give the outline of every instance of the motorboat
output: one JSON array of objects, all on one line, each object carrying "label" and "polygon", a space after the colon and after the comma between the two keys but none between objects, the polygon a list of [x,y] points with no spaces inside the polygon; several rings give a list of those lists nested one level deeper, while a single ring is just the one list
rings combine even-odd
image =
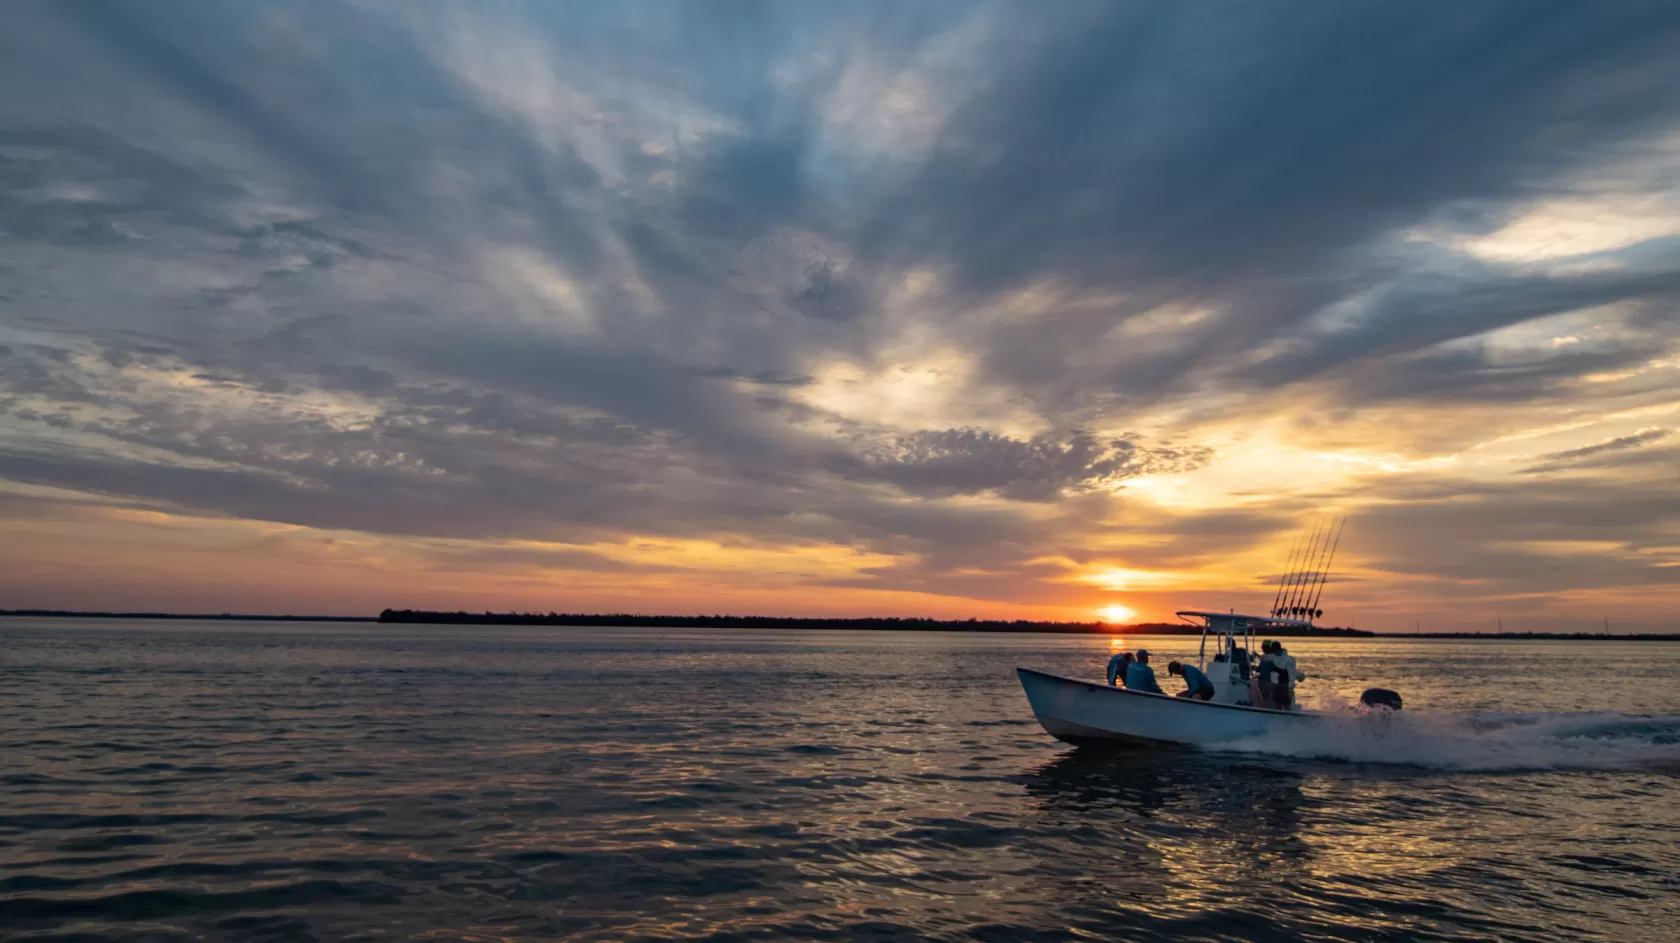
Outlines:
[{"label": "motorboat", "polygon": [[[1200,620],[1202,632],[1197,661],[1215,689],[1210,701],[1138,691],[1102,682],[1076,679],[1024,667],[1016,670],[1036,718],[1050,735],[1065,742],[1112,741],[1207,746],[1271,734],[1308,730],[1330,716],[1319,712],[1261,706],[1253,682],[1258,665],[1250,660],[1255,632],[1311,625],[1302,619],[1196,611],[1178,612],[1181,619]],[[1398,709],[1399,696],[1382,689],[1370,689],[1361,701],[1369,709]]]}]

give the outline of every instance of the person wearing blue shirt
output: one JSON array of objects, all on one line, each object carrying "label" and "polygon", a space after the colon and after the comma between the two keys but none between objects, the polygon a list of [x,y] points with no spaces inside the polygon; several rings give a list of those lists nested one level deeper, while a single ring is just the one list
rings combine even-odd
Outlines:
[{"label": "person wearing blue shirt", "polygon": [[1110,686],[1115,686],[1117,682],[1123,685],[1126,683],[1126,672],[1133,659],[1132,652],[1122,652],[1112,656],[1107,665],[1107,681]]},{"label": "person wearing blue shirt", "polygon": [[1148,665],[1149,653],[1146,649],[1140,649],[1126,672],[1126,681],[1125,685],[1129,690],[1160,694],[1164,693],[1159,686],[1152,668]]},{"label": "person wearing blue shirt", "polygon": [[1168,664],[1169,675],[1181,675],[1188,686],[1185,690],[1177,696],[1206,701],[1211,700],[1216,692],[1207,675],[1195,666],[1174,661]]}]

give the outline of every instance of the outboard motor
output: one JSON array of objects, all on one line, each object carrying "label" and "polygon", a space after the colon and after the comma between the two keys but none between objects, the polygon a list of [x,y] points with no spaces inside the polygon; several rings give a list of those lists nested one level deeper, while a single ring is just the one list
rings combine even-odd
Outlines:
[{"label": "outboard motor", "polygon": [[1360,699],[1361,705],[1367,709],[1384,708],[1395,711],[1402,710],[1403,702],[1400,694],[1392,690],[1380,688],[1369,688],[1362,692]]}]

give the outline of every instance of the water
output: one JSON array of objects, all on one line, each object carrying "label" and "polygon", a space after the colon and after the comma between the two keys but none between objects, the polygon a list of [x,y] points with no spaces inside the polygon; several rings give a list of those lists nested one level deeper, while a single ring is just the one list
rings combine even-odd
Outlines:
[{"label": "water", "polygon": [[[1106,638],[948,634],[754,633],[0,620],[0,937],[9,940],[899,940],[1671,940],[1680,916],[1680,724],[1669,680],[1680,673],[1680,644],[1294,641],[1306,702],[1328,703],[1380,682],[1407,695],[1408,715],[1381,735],[1352,731],[1304,742],[1248,742],[1221,753],[1069,749],[1041,733],[1011,673],[1015,664],[1099,677],[1111,645]],[[1192,640],[1149,639],[1158,657],[1188,652]]]}]

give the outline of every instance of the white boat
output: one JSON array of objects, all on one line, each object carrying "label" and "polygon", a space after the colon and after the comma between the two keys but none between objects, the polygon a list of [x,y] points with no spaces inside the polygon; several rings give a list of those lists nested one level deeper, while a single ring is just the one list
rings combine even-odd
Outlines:
[{"label": "white boat", "polygon": [[[1249,660],[1255,629],[1311,624],[1297,619],[1188,611],[1177,615],[1202,620],[1200,666],[1214,686],[1215,694],[1210,701],[1130,690],[1098,681],[1085,681],[1026,668],[1016,670],[1036,717],[1047,732],[1058,739],[1072,743],[1103,740],[1192,745],[1211,745],[1289,730],[1307,729],[1325,716],[1315,712],[1273,709],[1254,705],[1249,679],[1253,673]],[[1209,658],[1208,640],[1216,642]]]}]

